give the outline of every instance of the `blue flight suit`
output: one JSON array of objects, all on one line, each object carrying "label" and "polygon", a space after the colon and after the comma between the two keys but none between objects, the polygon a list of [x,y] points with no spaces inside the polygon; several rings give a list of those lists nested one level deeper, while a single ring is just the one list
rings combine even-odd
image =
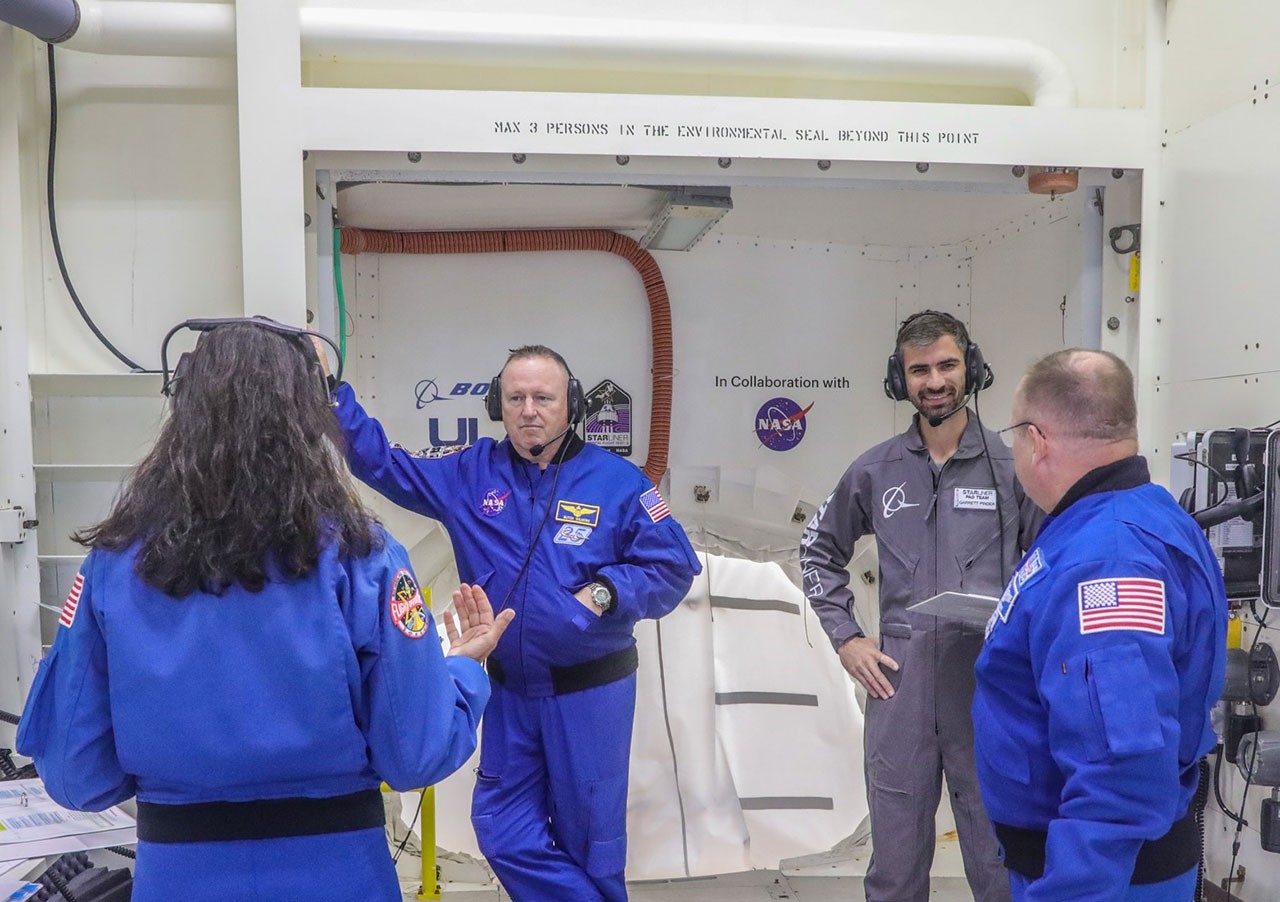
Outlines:
[{"label": "blue flight suit", "polygon": [[[339,386],[337,415],[345,434],[352,473],[395,503],[443,523],[450,535],[461,580],[483,586],[496,610],[513,607],[518,613],[488,661],[495,688],[485,715],[472,818],[480,848],[509,894],[516,900],[625,900],[626,802],[637,663],[633,627],[639,619],[661,617],[679,605],[701,567],[685,534],[654,487],[636,466],[569,433],[556,460],[545,469],[520,457],[509,441],[484,438],[466,450],[436,459],[417,458],[389,443],[380,425],[361,409],[349,385]],[[573,594],[594,580],[611,586],[616,603],[601,617],[584,607]]]},{"label": "blue flight suit", "polygon": [[979,782],[1010,872],[1015,901],[1159,899],[1192,898],[1200,849],[1191,804],[1198,785],[1198,760],[1216,744],[1209,716],[1224,684],[1227,607],[1221,571],[1202,532],[1162,487],[1151,484],[1144,458],[1133,456],[1085,474],[1047,519],[1002,596],[976,666],[977,684],[973,709]]},{"label": "blue flight suit", "polygon": [[91,551],[68,599],[54,644],[40,666],[21,719],[17,748],[33,758],[51,796],[67,808],[97,811],[137,795],[140,825],[133,902],[309,899],[348,902],[355,898],[397,902],[402,897],[386,843],[379,786],[383,780],[401,791],[433,784],[459,767],[474,752],[478,722],[490,692],[482,666],[465,657],[444,657],[431,613],[425,607],[403,547],[383,533],[383,545],[362,559],[341,558],[333,544],[323,550],[315,569],[301,579],[287,580],[274,572],[259,593],[231,586],[221,596],[197,592],[178,600],[142,582],[134,572],[135,547],[124,553]]}]

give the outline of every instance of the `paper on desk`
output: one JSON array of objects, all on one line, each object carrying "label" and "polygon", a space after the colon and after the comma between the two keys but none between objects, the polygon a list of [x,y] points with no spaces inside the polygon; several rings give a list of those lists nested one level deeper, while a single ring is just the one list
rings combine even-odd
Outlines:
[{"label": "paper on desk", "polygon": [[131,817],[113,806],[101,812],[80,812],[63,808],[51,799],[39,779],[0,782],[0,860],[12,860],[120,844],[129,844],[136,841],[135,822]]},{"label": "paper on desk", "polygon": [[24,881],[14,881],[0,878],[0,899],[4,902],[23,902],[32,898],[45,888],[40,884]]}]

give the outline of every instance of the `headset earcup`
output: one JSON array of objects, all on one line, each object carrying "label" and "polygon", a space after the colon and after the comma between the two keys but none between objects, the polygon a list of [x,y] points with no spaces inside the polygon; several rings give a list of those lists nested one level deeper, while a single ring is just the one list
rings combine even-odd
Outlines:
[{"label": "headset earcup", "polygon": [[976,342],[970,341],[966,354],[966,393],[977,392],[988,388],[994,383],[994,373],[985,360],[981,350]]},{"label": "headset earcup", "polygon": [[568,420],[571,427],[584,420],[586,403],[581,383],[575,378],[571,376],[568,382],[567,392],[568,396]]},{"label": "headset earcup", "polygon": [[495,376],[491,381],[488,393],[486,394],[485,401],[486,410],[490,420],[496,422],[502,422],[502,408],[500,376]]},{"label": "headset earcup", "polygon": [[906,400],[908,396],[905,377],[901,361],[897,353],[890,355],[887,361],[886,374],[883,385],[886,396],[893,400],[898,401]]}]

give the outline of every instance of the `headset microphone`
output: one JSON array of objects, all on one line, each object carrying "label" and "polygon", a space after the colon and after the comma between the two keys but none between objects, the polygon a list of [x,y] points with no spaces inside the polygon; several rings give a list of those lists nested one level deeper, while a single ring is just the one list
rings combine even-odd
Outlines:
[{"label": "headset microphone", "polygon": [[936,428],[944,421],[967,407],[967,405],[976,392],[972,392],[965,395],[962,403],[945,414],[938,416],[927,416],[926,419],[930,426]]},{"label": "headset microphone", "polygon": [[572,422],[561,431],[561,432],[545,443],[536,444],[530,447],[530,453],[535,458],[539,457],[546,448],[567,434],[575,426]]}]

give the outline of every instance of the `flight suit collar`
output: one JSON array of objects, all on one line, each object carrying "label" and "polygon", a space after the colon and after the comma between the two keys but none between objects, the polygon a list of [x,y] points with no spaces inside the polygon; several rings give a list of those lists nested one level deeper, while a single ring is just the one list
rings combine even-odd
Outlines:
[{"label": "flight suit collar", "polygon": [[[561,464],[577,456],[585,447],[585,441],[574,431],[570,431],[565,436],[563,444],[550,463]],[[513,464],[532,464],[533,462],[528,461],[521,457],[509,438],[504,438],[503,442],[506,446]]]},{"label": "flight suit collar", "polygon": [[[977,415],[969,408],[967,424],[956,451],[953,457],[961,459],[975,458],[983,454],[983,445],[980,431],[982,427]],[[904,434],[904,442],[907,450],[919,454],[927,450],[920,428],[920,413],[913,415],[912,422]]]},{"label": "flight suit collar", "polygon": [[1150,482],[1149,468],[1145,458],[1139,455],[1134,455],[1094,469],[1082,476],[1066,493],[1049,516],[1058,517],[1072,504],[1091,494],[1132,489]]}]

